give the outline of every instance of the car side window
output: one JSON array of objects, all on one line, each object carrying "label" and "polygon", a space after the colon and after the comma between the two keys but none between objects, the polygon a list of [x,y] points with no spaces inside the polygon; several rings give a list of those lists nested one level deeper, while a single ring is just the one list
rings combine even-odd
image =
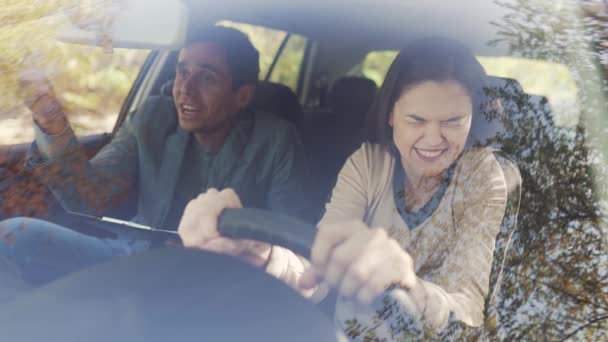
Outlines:
[{"label": "car side window", "polygon": [[[230,21],[220,21],[218,25],[233,27],[247,34],[260,55],[260,72],[259,76],[260,80],[266,79],[271,68],[272,68],[268,81],[284,84],[296,92],[305,51],[307,39],[303,36],[261,26],[247,24]],[[278,53],[280,53],[273,68],[272,66]],[[281,52],[281,45],[287,37],[287,39]]]},{"label": "car side window", "polygon": [[[554,62],[507,56],[477,56],[478,60],[489,76],[514,80],[521,85],[523,91],[537,101],[537,107],[550,106],[555,125],[562,127],[575,127],[579,120],[580,105],[576,97],[579,91],[574,78],[571,72],[566,65]],[[392,62],[397,55],[397,51],[387,50],[385,51],[372,51],[367,54],[362,62],[351,70],[351,74],[363,76],[373,80],[378,84],[382,84]],[[539,78],[538,75],[546,75]]]},{"label": "car side window", "polygon": [[385,50],[383,51],[370,51],[365,57],[362,63],[355,67],[351,73],[371,79],[378,85],[382,84],[391,64],[397,55],[398,52],[393,50]]},{"label": "car side window", "polygon": [[[63,106],[77,136],[84,136],[111,132],[114,126],[122,105],[149,52],[148,50],[114,49],[107,53],[103,48],[55,42],[52,48],[34,50],[36,54],[34,64],[42,66]],[[10,109],[0,115],[0,126],[2,130],[0,146],[31,142],[34,138],[31,114],[24,104],[18,93],[17,74],[26,67],[25,60],[32,57],[32,51],[25,46],[14,57],[15,61],[6,64],[10,71],[0,75],[0,87],[6,91],[0,99],[3,108]],[[1,41],[0,46],[7,42]]]}]

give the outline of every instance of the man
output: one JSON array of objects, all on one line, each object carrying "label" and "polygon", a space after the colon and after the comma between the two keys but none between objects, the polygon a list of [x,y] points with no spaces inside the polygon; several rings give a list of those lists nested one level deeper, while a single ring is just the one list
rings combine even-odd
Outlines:
[{"label": "man", "polygon": [[[215,26],[190,37],[179,55],[172,99],[165,97],[152,97],[131,115],[111,142],[92,159],[88,161],[48,83],[44,78],[28,75],[22,77],[24,90],[38,92],[27,102],[35,120],[36,140],[29,153],[28,166],[37,177],[46,183],[65,209],[98,215],[121,202],[132,189],[137,193],[137,215],[133,218],[134,222],[165,229],[176,229],[187,203],[209,188],[232,188],[239,194],[244,206],[265,208],[305,218],[308,208],[304,199],[307,170],[301,145],[293,126],[273,116],[254,112],[247,108],[254,94],[259,70],[258,53],[244,34],[234,29]],[[120,255],[129,255],[150,249],[150,241],[121,239],[100,239],[84,235],[54,224],[38,220],[18,218],[0,222],[0,259],[5,258],[14,269],[26,283],[34,285],[44,284],[65,274]]]}]

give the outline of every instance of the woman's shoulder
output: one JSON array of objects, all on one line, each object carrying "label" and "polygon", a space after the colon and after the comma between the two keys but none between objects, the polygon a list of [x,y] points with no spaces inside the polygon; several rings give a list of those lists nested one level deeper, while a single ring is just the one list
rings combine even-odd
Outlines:
[{"label": "woman's shoulder", "polygon": [[363,167],[368,170],[375,170],[375,172],[382,171],[393,166],[394,156],[386,146],[376,143],[364,142],[350,157],[350,162],[360,167]]},{"label": "woman's shoulder", "polygon": [[475,148],[468,149],[464,151],[459,159],[459,163],[461,167],[476,168],[483,167],[492,164],[499,166],[496,154],[499,150],[489,147],[481,147]]},{"label": "woman's shoulder", "polygon": [[359,148],[352,154],[352,157],[363,158],[369,160],[382,160],[389,159],[393,158],[393,156],[389,149],[385,146],[379,143],[363,142]]},{"label": "woman's shoulder", "polygon": [[500,183],[506,183],[501,164],[499,162],[496,154],[501,152],[499,150],[489,147],[482,147],[480,148],[473,148],[465,151],[461,156],[458,164],[458,174],[467,180],[473,181],[482,179],[484,182],[489,180],[500,181]]}]

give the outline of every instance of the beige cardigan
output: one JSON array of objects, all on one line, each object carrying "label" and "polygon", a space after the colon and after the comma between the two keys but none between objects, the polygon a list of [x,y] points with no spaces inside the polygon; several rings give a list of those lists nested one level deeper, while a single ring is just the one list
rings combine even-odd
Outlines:
[{"label": "beige cardigan", "polygon": [[[356,219],[362,220],[371,227],[383,227],[413,257],[421,291],[412,297],[424,316],[424,322],[437,329],[446,325],[451,312],[455,319],[471,326],[480,326],[483,322],[484,300],[488,293],[490,273],[496,237],[506,208],[507,196],[506,182],[501,169],[490,148],[474,149],[463,153],[457,162],[452,179],[433,214],[413,230],[409,229],[397,210],[393,193],[393,174],[397,160],[381,145],[366,143],[348,159],[340,173],[330,201],[326,206],[326,212],[319,224],[324,224]],[[345,320],[356,318],[361,322],[371,318],[370,313],[362,310],[346,300],[339,299],[337,305],[336,320],[339,325],[344,325]],[[387,335],[376,331],[377,336]]]}]

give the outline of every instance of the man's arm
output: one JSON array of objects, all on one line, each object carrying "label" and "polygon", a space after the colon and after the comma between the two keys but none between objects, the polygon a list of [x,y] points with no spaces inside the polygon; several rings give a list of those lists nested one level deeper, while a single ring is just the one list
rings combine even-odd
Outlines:
[{"label": "man's arm", "polygon": [[308,163],[306,157],[302,143],[294,126],[289,125],[287,129],[282,130],[278,135],[272,168],[271,183],[267,198],[267,206],[270,210],[285,214],[309,221],[311,220],[312,210],[310,195],[307,184],[311,181]]},{"label": "man's arm", "polygon": [[112,141],[101,150],[94,158],[89,161],[83,148],[77,141],[73,131],[69,125],[60,134],[52,135],[45,132],[39,126],[35,127],[36,139],[29,151],[26,163],[26,167],[42,182],[46,184],[64,208],[69,210],[94,214],[100,214],[110,208],[118,205],[127,198],[130,189],[135,183],[137,168],[137,142],[132,132],[131,121],[127,120]]},{"label": "man's arm", "polygon": [[100,213],[116,202],[125,194],[135,178],[137,163],[137,150],[136,142],[128,121],[109,145],[104,148],[89,162],[82,146],[78,143],[62,106],[44,72],[40,68],[32,67],[22,70],[19,74],[19,83],[24,102],[31,112],[35,126],[36,140],[30,149],[26,161],[26,166],[39,180],[48,185],[65,209],[93,213]]}]

